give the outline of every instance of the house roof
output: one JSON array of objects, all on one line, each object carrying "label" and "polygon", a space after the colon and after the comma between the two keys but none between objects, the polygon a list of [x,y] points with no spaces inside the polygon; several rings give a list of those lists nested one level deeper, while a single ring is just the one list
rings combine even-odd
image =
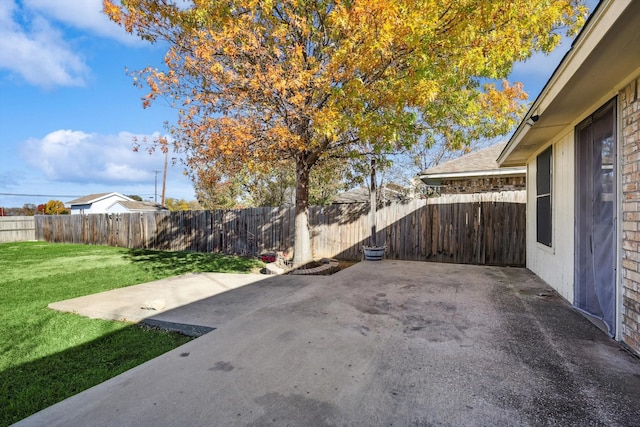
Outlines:
[{"label": "house roof", "polygon": [[[332,203],[333,204],[367,203],[370,202],[370,196],[369,189],[361,187],[337,195],[334,199]],[[403,200],[405,197],[403,193],[404,188],[396,184],[391,183],[383,185],[380,191],[380,195],[383,201],[394,201]]]},{"label": "house roof", "polygon": [[75,199],[66,203],[72,205],[82,205],[91,204],[109,197],[114,195],[119,196],[127,200],[133,200],[129,198],[116,192],[112,192],[108,193],[100,193],[92,194]]},{"label": "house roof", "polygon": [[464,178],[476,176],[515,175],[525,175],[527,170],[523,167],[507,168],[501,168],[498,164],[496,160],[506,145],[506,142],[502,142],[475,152],[470,153],[423,171],[419,174],[421,179],[425,180],[447,178],[453,179],[458,178]]},{"label": "house roof", "polygon": [[[625,87],[640,70],[640,0],[602,0],[593,12],[568,51],[523,119],[497,160],[503,166],[512,166],[523,165],[563,130],[576,125],[590,113],[584,110],[596,105],[603,105]],[[529,119],[536,116],[535,121]]]},{"label": "house roof", "polygon": [[126,208],[130,211],[163,211],[168,209],[157,203],[149,202],[138,201],[132,200],[134,201],[118,201],[113,205],[120,204]]}]

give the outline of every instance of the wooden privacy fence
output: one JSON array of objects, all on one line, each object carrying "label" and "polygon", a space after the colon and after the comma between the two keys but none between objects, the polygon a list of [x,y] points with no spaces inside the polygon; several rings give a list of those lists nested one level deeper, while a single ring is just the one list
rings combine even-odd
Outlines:
[{"label": "wooden privacy fence", "polygon": [[9,242],[14,242],[35,240],[35,224],[33,216],[9,216],[5,217],[0,217],[0,243]]},{"label": "wooden privacy fence", "polygon": [[[245,255],[257,255],[265,251],[289,251],[293,249],[294,219],[294,208],[255,208],[240,210],[160,212],[156,213],[104,214],[54,216],[36,216],[36,237],[40,241],[110,245],[124,247],[223,253]],[[386,258],[393,259],[495,265],[523,266],[525,262],[525,204],[499,201],[479,201],[456,203],[440,203],[429,200],[416,200],[403,204],[392,204],[377,211],[377,243],[386,243],[387,249]],[[370,229],[368,204],[352,204],[309,208],[313,257],[334,257],[342,259],[361,259],[362,245],[367,245]]]}]

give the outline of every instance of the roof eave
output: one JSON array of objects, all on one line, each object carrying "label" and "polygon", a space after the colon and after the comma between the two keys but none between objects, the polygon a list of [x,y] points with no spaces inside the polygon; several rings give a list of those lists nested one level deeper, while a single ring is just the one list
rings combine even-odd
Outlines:
[{"label": "roof eave", "polygon": [[[614,84],[633,72],[637,63],[637,54],[630,48],[625,56],[617,52],[630,44],[632,48],[639,38],[638,24],[640,7],[639,2],[630,0],[603,0],[594,11],[576,39],[522,120],[498,158],[498,164],[505,167],[525,165],[529,159],[563,129],[575,122],[584,111],[610,92]],[[531,116],[537,116],[537,121],[532,121]]]}]

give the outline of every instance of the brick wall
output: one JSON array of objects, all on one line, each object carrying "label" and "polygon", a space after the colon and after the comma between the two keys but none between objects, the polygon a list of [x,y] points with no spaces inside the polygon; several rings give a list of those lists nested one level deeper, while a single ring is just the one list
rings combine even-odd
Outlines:
[{"label": "brick wall", "polygon": [[441,184],[441,194],[465,194],[506,191],[526,190],[526,184],[525,176],[518,176],[514,177],[483,177],[453,180],[442,179]]},{"label": "brick wall", "polygon": [[623,277],[622,340],[640,355],[640,98],[640,76],[620,92],[619,98],[622,114],[622,134],[619,140],[622,144],[622,182],[623,202],[622,207],[623,215],[622,269]]}]

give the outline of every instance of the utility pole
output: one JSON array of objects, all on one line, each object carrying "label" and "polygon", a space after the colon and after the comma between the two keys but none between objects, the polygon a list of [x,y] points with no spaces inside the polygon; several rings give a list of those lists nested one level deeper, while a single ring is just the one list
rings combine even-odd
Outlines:
[{"label": "utility pole", "polygon": [[165,196],[166,182],[167,170],[168,156],[168,152],[169,151],[165,152],[164,168],[163,179],[162,188],[161,201],[161,205],[165,207]]},{"label": "utility pole", "polygon": [[157,186],[157,176],[161,171],[156,170],[152,171],[155,173],[154,186],[154,202],[157,203],[157,193],[158,195]]}]

